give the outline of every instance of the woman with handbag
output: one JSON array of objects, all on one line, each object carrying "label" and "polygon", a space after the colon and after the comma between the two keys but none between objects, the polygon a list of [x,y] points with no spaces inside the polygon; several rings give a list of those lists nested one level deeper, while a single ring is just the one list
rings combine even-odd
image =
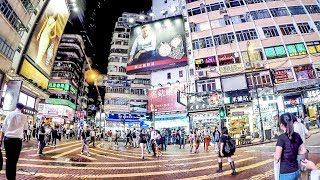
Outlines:
[{"label": "woman with handbag", "polygon": [[86,148],[87,156],[91,157],[90,156],[89,145],[90,139],[91,141],[90,132],[88,126],[87,126],[81,131],[80,135],[81,134],[82,147],[81,154],[82,156],[84,149],[85,148]]},{"label": "woman with handbag", "polygon": [[294,130],[293,121],[295,117],[290,113],[285,113],[280,116],[280,129],[284,131],[286,133],[284,133],[279,136],[277,141],[275,155],[274,153],[275,163],[281,162],[280,163],[280,169],[279,176],[275,175],[275,179],[279,178],[279,180],[298,180],[300,175],[299,166],[297,158],[298,154],[303,154],[307,153],[305,145],[299,134],[294,132]]},{"label": "woman with handbag", "polygon": [[215,127],[215,129],[212,135],[213,136],[212,140],[213,138],[212,142],[214,146],[214,150],[215,152],[219,151],[218,148],[218,144],[220,137],[220,133],[217,127]]}]

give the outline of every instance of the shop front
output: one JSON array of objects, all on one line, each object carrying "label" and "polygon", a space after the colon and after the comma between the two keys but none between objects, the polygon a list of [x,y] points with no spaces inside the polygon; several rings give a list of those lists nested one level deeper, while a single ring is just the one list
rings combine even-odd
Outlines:
[{"label": "shop front", "polygon": [[73,109],[67,106],[62,105],[58,105],[48,104],[39,103],[38,109],[38,113],[37,118],[40,122],[39,123],[43,121],[44,122],[49,124],[52,126],[60,126],[62,125],[67,128],[73,128],[74,126],[74,117],[75,113]]},{"label": "shop front", "polygon": [[320,109],[320,90],[318,89],[313,90],[305,91],[303,94],[303,104],[305,105],[306,109],[306,111],[308,115],[309,116],[311,121],[316,120],[316,113],[320,114],[319,113]]},{"label": "shop front", "polygon": [[284,110],[285,112],[289,112],[293,114],[298,117],[304,117],[304,107],[302,99],[302,95],[300,94],[296,94],[294,95],[285,95],[283,96]]}]

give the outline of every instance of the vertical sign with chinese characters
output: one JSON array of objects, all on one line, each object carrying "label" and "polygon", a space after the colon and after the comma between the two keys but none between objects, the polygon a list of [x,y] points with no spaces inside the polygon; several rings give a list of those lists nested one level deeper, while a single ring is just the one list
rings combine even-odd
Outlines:
[{"label": "vertical sign with chinese characters", "polygon": [[178,90],[183,91],[184,87],[183,85],[178,85],[176,86],[172,86],[163,88],[159,88],[154,90],[149,90],[148,95],[148,112],[154,111],[157,112],[161,112],[180,111],[184,111],[185,107],[179,103],[177,101],[177,94]]}]

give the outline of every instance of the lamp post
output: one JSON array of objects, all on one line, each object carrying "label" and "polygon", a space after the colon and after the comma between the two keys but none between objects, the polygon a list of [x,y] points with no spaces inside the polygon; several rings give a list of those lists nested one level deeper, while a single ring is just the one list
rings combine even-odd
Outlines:
[{"label": "lamp post", "polygon": [[[250,64],[251,73],[252,81],[253,88],[255,92],[254,92],[256,96],[258,109],[260,124],[261,138],[261,142],[265,141],[264,140],[264,134],[263,123],[261,114],[260,103],[259,99],[258,90],[255,83],[253,73],[253,68],[250,56],[250,52],[254,51],[253,50],[252,46],[251,45],[250,41],[247,41],[247,52],[248,60]],[[254,111],[253,112],[254,114]]]}]

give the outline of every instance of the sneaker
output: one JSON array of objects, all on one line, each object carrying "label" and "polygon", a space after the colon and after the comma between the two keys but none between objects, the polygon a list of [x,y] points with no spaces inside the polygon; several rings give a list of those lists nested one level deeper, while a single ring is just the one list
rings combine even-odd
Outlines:
[{"label": "sneaker", "polygon": [[88,154],[86,155],[89,157],[92,155]]},{"label": "sneaker", "polygon": [[83,152],[81,152],[81,155],[83,155]]}]

